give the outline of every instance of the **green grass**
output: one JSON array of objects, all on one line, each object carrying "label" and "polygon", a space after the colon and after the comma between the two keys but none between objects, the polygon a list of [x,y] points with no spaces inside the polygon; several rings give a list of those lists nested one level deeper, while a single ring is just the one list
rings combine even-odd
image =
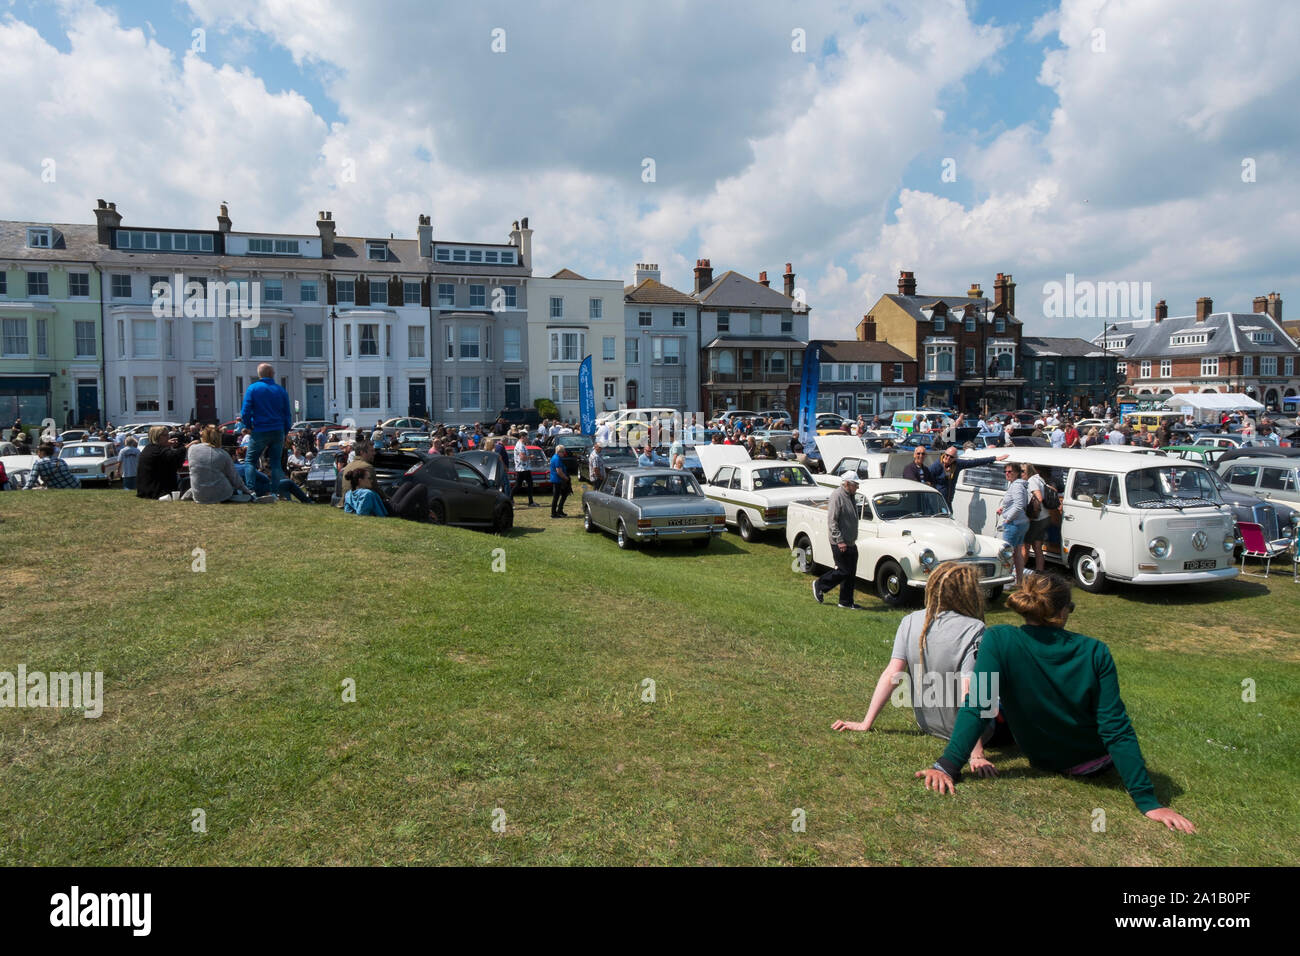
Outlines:
[{"label": "green grass", "polygon": [[[1295,780],[1300,769],[1300,585],[1281,575],[1204,588],[1127,589],[1100,597],[1078,592],[1072,626],[1112,646],[1124,695],[1160,796],[1199,825],[1198,835],[1176,835],[1139,815],[1113,771],[1090,783],[1037,773],[1014,751],[990,753],[1003,776],[961,784],[954,798],[927,793],[911,775],[937,758],[942,742],[919,735],[909,711],[888,707],[871,735],[835,735],[834,718],[861,719],[901,615],[863,596],[871,610],[851,614],[815,603],[779,539],[747,546],[731,533],[705,553],[681,546],[621,553],[608,535],[585,536],[577,519],[550,521],[547,508],[519,509],[511,538],[347,515],[320,506],[202,506],[146,502],[116,490],[0,495],[0,583],[6,622],[0,669],[104,671],[104,716],[92,721],[70,711],[0,708],[0,862],[7,864],[987,864],[1292,864],[1300,822]],[[192,572],[193,548],[206,548],[206,573]],[[205,810],[207,833],[192,832],[192,809]],[[356,703],[342,701],[343,679],[356,680]],[[643,678],[655,680],[656,702],[641,701]],[[1106,832],[1092,832],[1093,809],[1106,810]],[[1243,679],[1255,681],[1257,703],[1242,702]],[[492,572],[493,548],[505,548],[505,572]],[[806,832],[791,831],[794,809],[806,811]],[[494,808],[505,810],[505,833],[492,830]],[[998,606],[991,624],[1015,618]]]}]

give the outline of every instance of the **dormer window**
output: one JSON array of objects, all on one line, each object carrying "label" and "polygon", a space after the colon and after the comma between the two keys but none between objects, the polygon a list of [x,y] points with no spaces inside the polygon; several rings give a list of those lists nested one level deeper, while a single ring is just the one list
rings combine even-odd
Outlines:
[{"label": "dormer window", "polygon": [[367,251],[367,259],[373,261],[386,261],[388,257],[388,248],[385,242],[368,241],[366,245]]},{"label": "dormer window", "polygon": [[1006,332],[1006,319],[1001,316],[996,316],[994,324],[995,334],[1001,334]]},{"label": "dormer window", "polygon": [[435,253],[435,257],[436,261],[445,262],[451,261],[451,250],[444,247],[439,247]]},{"label": "dormer window", "polygon": [[29,228],[27,231],[27,244],[29,248],[40,249],[48,249],[52,247],[53,241],[53,230],[47,227]]},{"label": "dormer window", "polygon": [[1249,333],[1249,338],[1252,343],[1261,344],[1274,344],[1274,333],[1267,331],[1257,331]]},{"label": "dormer window", "polygon": [[946,329],[946,316],[943,314],[935,313],[933,317],[933,329],[936,334],[943,333]]},{"label": "dormer window", "polygon": [[1171,346],[1194,345],[1203,345],[1208,343],[1210,335],[1206,332],[1196,332],[1194,333],[1184,333],[1173,335],[1170,341]]}]

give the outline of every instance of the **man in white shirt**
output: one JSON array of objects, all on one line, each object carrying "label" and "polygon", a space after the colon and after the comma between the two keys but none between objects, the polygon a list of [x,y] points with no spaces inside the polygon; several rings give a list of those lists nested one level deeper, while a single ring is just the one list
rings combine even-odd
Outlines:
[{"label": "man in white shirt", "polygon": [[1065,441],[1065,432],[1057,423],[1051,433],[1050,440],[1052,448],[1063,448]]},{"label": "man in white shirt", "polygon": [[534,485],[528,450],[524,437],[520,437],[513,448],[513,458],[516,475],[516,483],[512,493],[512,498],[526,484],[528,492],[528,507],[536,507],[534,499]]},{"label": "man in white shirt", "polygon": [[1107,443],[1113,445],[1124,445],[1124,436],[1117,424],[1112,424],[1111,430],[1107,436]]},{"label": "man in white shirt", "polygon": [[597,430],[596,439],[597,443],[603,446],[609,444],[611,439],[611,428],[608,419],[600,424]]}]

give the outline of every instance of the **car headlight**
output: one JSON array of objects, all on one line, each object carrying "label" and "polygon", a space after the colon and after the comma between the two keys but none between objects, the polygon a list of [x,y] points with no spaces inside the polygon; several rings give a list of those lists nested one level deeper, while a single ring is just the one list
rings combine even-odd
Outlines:
[{"label": "car headlight", "polygon": [[928,571],[934,568],[937,564],[937,557],[931,549],[927,548],[920,554],[920,561],[923,567]]},{"label": "car headlight", "polygon": [[1170,546],[1168,540],[1163,537],[1157,537],[1148,542],[1148,547],[1151,554],[1158,559],[1162,559],[1167,557],[1170,551]]},{"label": "car headlight", "polygon": [[1293,535],[1293,529],[1289,524],[1280,528],[1281,537],[1286,538],[1291,538]]},{"label": "car headlight", "polygon": [[1223,543],[1224,552],[1231,553],[1241,540],[1235,532],[1229,532],[1224,534]]},{"label": "car headlight", "polygon": [[1004,544],[999,551],[999,558],[1003,564],[1011,564],[1013,560],[1014,550],[1010,544]]}]

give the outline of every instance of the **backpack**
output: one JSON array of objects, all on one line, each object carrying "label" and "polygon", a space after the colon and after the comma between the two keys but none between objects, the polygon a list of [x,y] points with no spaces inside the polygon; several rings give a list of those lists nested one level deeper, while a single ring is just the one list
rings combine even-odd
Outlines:
[{"label": "backpack", "polygon": [[1060,498],[1058,490],[1050,484],[1045,484],[1042,505],[1047,511],[1052,512],[1060,510]]}]

